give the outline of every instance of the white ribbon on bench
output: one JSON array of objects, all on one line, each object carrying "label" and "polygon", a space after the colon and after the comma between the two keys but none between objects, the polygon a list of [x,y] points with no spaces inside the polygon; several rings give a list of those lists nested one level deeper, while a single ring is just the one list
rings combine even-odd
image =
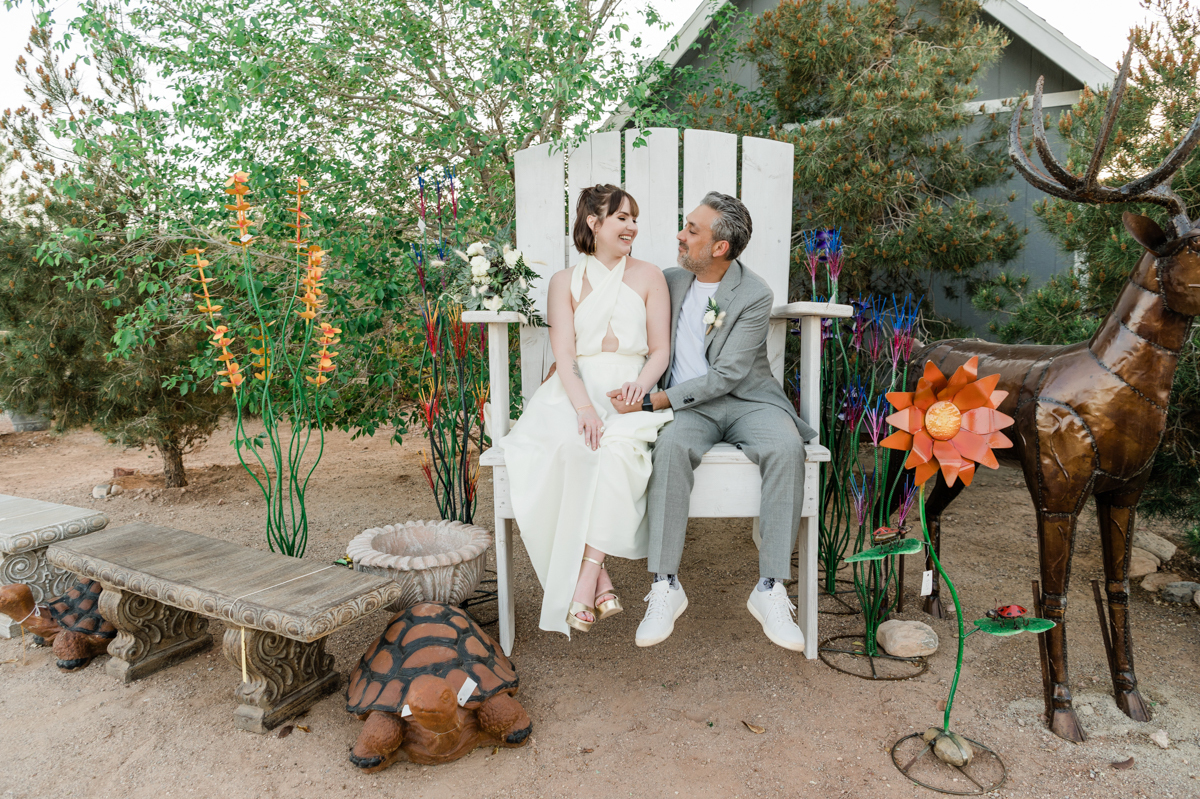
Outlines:
[{"label": "white ribbon on bench", "polygon": [[[335,565],[330,565],[282,582],[245,594],[234,599],[235,602],[250,596],[276,588],[294,581],[306,578],[329,569],[335,568]],[[240,639],[241,649],[240,656],[243,683],[249,682],[246,662],[246,654],[245,631],[245,627],[240,627]]]}]

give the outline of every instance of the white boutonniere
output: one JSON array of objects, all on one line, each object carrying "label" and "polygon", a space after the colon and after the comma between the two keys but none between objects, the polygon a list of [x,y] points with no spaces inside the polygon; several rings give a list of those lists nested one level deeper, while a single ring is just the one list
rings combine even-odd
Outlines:
[{"label": "white boutonniere", "polygon": [[726,313],[720,310],[714,299],[710,298],[708,301],[703,319],[704,324],[706,325],[705,332],[706,337],[714,328],[719,329],[723,324]]}]

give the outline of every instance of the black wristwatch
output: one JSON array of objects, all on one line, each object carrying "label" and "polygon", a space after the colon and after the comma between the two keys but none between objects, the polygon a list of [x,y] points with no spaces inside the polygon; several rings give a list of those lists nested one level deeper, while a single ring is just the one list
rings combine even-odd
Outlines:
[{"label": "black wristwatch", "polygon": [[642,406],[642,410],[648,412],[653,412],[654,409],[650,393],[648,392],[643,396]]}]

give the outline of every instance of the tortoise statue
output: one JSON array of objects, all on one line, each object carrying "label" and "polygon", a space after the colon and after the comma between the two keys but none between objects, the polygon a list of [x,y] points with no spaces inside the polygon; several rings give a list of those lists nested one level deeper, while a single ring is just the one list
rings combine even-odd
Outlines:
[{"label": "tortoise statue", "polygon": [[70,672],[84,668],[96,657],[106,652],[108,644],[117,636],[115,627],[101,617],[98,610],[101,585],[98,581],[80,580],[73,584],[63,596],[53,600],[48,605],[36,606],[29,585],[17,583],[0,587],[0,612],[18,621],[24,630],[40,639],[42,643],[52,646],[59,669]]},{"label": "tortoise statue", "polygon": [[[528,740],[532,722],[515,697],[520,683],[512,663],[464,610],[444,603],[421,603],[396,615],[380,637],[368,648],[350,678],[347,690],[347,709],[366,723],[350,753],[350,762],[367,773],[385,769],[403,752],[412,763],[439,764],[454,761],[480,746],[520,747]],[[468,678],[477,683],[460,705],[457,697]]]}]

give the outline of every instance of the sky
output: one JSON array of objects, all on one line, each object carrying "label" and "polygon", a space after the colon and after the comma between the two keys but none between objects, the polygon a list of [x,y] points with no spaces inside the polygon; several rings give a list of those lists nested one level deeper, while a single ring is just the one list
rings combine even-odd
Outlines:
[{"label": "sky", "polygon": [[[1129,28],[1146,17],[1138,0],[1022,0],[1026,6],[1102,62],[1115,70],[1127,45]],[[25,102],[22,79],[14,71],[15,60],[22,54],[33,19],[31,0],[20,0],[21,5],[14,9],[6,9],[0,3],[0,109],[19,106]],[[656,55],[674,32],[696,9],[700,0],[654,0],[655,6],[671,26],[670,32],[643,31],[646,55]],[[62,17],[67,18],[77,6],[76,0],[60,0],[56,5]],[[633,8],[639,0],[625,0],[627,7]],[[353,2],[369,2],[373,0],[349,0]]]}]

